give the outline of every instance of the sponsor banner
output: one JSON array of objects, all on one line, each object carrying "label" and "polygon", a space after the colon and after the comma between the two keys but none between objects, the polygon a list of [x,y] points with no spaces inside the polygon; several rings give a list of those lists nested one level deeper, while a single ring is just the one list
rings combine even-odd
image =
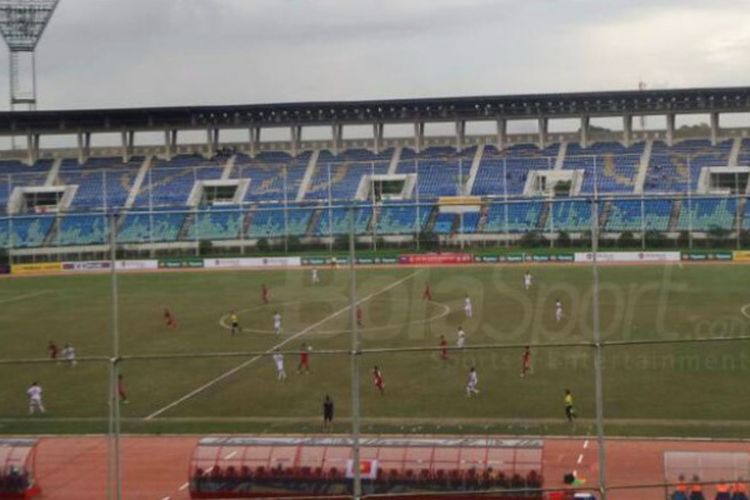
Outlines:
[{"label": "sponsor banner", "polygon": [[106,270],[111,268],[110,261],[79,261],[75,262],[62,262],[62,270],[68,272],[89,272]]},{"label": "sponsor banner", "polygon": [[525,258],[525,254],[521,253],[517,253],[519,254],[509,254],[505,255],[505,261],[511,263],[520,263],[524,262]]},{"label": "sponsor banner", "polygon": [[255,267],[282,267],[299,266],[303,263],[300,257],[266,257],[264,258],[230,258],[204,259],[202,267],[211,268],[232,268]]},{"label": "sponsor banner", "polygon": [[[743,252],[733,252],[683,252],[681,255],[682,260],[689,261],[724,261],[739,260],[743,260],[735,255]],[[744,260],[750,261],[750,252],[746,252],[747,254]]]},{"label": "sponsor banner", "polygon": [[495,263],[500,261],[500,256],[498,255],[482,255],[480,256],[475,256],[474,259],[475,262],[491,263]]},{"label": "sponsor banner", "polygon": [[32,274],[39,273],[58,272],[62,271],[62,264],[59,262],[48,262],[44,263],[20,264],[13,264],[11,267],[11,274]]},{"label": "sponsor banner", "polygon": [[398,259],[400,264],[405,264],[409,265],[414,264],[426,264],[430,265],[435,264],[464,264],[473,262],[473,257],[471,254],[463,253],[430,253],[426,254],[408,254],[400,255]]},{"label": "sponsor banner", "polygon": [[160,259],[158,262],[158,268],[163,269],[197,268],[204,268],[204,263],[203,259],[197,258],[191,258],[189,259]]},{"label": "sponsor banner", "polygon": [[574,254],[570,253],[568,254],[554,254],[550,256],[550,260],[552,261],[563,262],[574,262]]},{"label": "sponsor banner", "polygon": [[732,251],[733,260],[743,262],[750,262],[750,251],[734,251],[733,253]]},{"label": "sponsor banner", "polygon": [[[675,262],[679,261],[681,257],[680,252],[597,252],[597,258],[598,262],[606,263],[610,262],[619,263],[658,262]],[[593,261],[593,254],[589,252],[581,252],[573,254],[575,262],[580,262],[589,263]]]},{"label": "sponsor banner", "polygon": [[301,259],[303,265],[309,265],[316,266],[325,265],[329,263],[329,257],[305,257]]},{"label": "sponsor banner", "polygon": [[130,260],[116,261],[116,269],[121,270],[150,270],[159,268],[159,261],[154,259],[152,260]]}]

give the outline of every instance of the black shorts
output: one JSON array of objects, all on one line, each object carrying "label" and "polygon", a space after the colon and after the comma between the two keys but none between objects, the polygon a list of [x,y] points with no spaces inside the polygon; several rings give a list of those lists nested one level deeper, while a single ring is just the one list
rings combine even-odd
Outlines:
[{"label": "black shorts", "polygon": [[333,419],[333,413],[331,412],[324,412],[324,422],[331,422]]},{"label": "black shorts", "polygon": [[565,414],[568,419],[571,420],[575,417],[575,411],[572,405],[566,405],[565,408]]},{"label": "black shorts", "polygon": [[239,326],[238,322],[232,322],[232,328],[235,329],[239,327]]}]

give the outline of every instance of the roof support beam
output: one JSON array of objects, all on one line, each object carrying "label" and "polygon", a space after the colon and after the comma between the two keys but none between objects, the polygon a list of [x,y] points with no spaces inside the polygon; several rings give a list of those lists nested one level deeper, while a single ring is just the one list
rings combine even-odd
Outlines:
[{"label": "roof support beam", "polygon": [[129,162],[133,154],[134,146],[134,131],[130,130],[123,130],[121,133],[121,137],[122,155],[123,163]]},{"label": "roof support beam", "polygon": [[581,147],[584,148],[588,147],[589,134],[590,122],[590,117],[586,115],[581,117],[580,132],[580,139]]},{"label": "roof support beam", "polygon": [[507,120],[504,118],[500,118],[496,120],[497,129],[497,133],[496,146],[498,150],[502,150],[506,147],[507,143]]},{"label": "roof support beam", "polygon": [[384,132],[384,126],[383,122],[373,123],[374,150],[375,155],[381,152],[383,146]]},{"label": "roof support beam", "polygon": [[719,112],[714,112],[710,114],[710,124],[711,142],[712,146],[716,146],[719,140],[720,134],[720,127]]},{"label": "roof support beam", "polygon": [[676,118],[675,113],[668,113],[666,116],[666,138],[667,146],[672,147],[674,143],[675,124]]},{"label": "roof support beam", "polygon": [[633,119],[632,115],[623,115],[623,143],[626,147],[630,147],[632,142],[632,129]]},{"label": "roof support beam", "polygon": [[543,150],[546,146],[548,133],[548,127],[549,119],[546,117],[540,117],[538,120],[539,147],[539,148]]},{"label": "roof support beam", "polygon": [[35,164],[39,158],[40,142],[40,134],[27,134],[27,162],[29,166]]},{"label": "roof support beam", "polygon": [[455,122],[456,136],[456,148],[459,153],[463,150],[465,142],[466,126],[466,121],[460,120]]},{"label": "roof support beam", "polygon": [[91,139],[91,132],[77,132],[78,158],[78,163],[82,164],[86,162],[90,155]]},{"label": "roof support beam", "polygon": [[220,137],[220,129],[215,127],[209,127],[207,130],[207,148],[206,157],[209,158],[214,156],[219,149]]},{"label": "roof support beam", "polygon": [[341,150],[343,143],[343,125],[340,123],[334,123],[332,126],[332,133],[334,154],[337,155],[341,152]]},{"label": "roof support beam", "polygon": [[249,150],[251,158],[255,158],[259,151],[261,135],[261,127],[249,127]]},{"label": "roof support beam", "polygon": [[424,144],[424,140],[425,122],[419,121],[414,123],[414,129],[415,149],[417,153],[421,152]]},{"label": "roof support beam", "polygon": [[291,153],[294,158],[300,153],[302,136],[302,125],[293,125],[291,128]]},{"label": "roof support beam", "polygon": [[168,129],[164,131],[165,139],[165,157],[167,161],[171,160],[175,154],[177,149],[177,144],[178,130],[174,129]]}]

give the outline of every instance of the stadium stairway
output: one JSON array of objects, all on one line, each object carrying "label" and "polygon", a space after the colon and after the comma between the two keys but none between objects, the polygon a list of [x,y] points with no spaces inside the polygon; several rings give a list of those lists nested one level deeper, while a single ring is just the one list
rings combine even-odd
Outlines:
[{"label": "stadium stairway", "polygon": [[541,204],[541,211],[539,215],[538,226],[535,228],[529,228],[533,231],[538,229],[543,231],[545,227],[547,227],[551,206],[551,204],[547,202]]},{"label": "stadium stairway", "polygon": [[739,137],[734,137],[733,141],[729,156],[728,162],[728,166],[733,167],[737,166],[740,152],[742,145],[742,139]]},{"label": "stadium stairway", "polygon": [[599,232],[602,232],[602,228],[605,228],[611,212],[612,210],[612,201],[605,201],[599,215],[599,228],[600,228]]},{"label": "stadium stairway", "polygon": [[61,219],[57,216],[53,221],[51,225],[40,246],[44,247],[57,246],[57,236],[59,232],[59,227]]},{"label": "stadium stairway", "polygon": [[312,181],[315,172],[318,159],[320,155],[320,150],[314,150],[310,156],[309,160],[296,197],[296,201],[299,202],[303,201]]},{"label": "stadium stairway", "polygon": [[123,208],[127,210],[133,207],[138,194],[140,191],[144,180],[152,164],[153,157],[147,155],[140,167],[137,175],[128,195],[128,197]]},{"label": "stadium stairway", "polygon": [[740,228],[745,227],[744,225],[748,223],[742,219],[746,213],[747,203],[747,198],[743,197],[738,199],[737,208],[736,220],[739,220]]},{"label": "stadium stairway", "polygon": [[643,193],[647,173],[653,147],[653,140],[647,140],[640,160],[638,173],[637,173],[634,184],[634,193],[639,194]]},{"label": "stadium stairway", "polygon": [[305,232],[305,237],[314,237],[316,234],[316,229],[318,226],[322,216],[326,209],[321,208],[319,209],[315,209],[310,217],[310,221]]},{"label": "stadium stairway", "polygon": [[472,162],[468,178],[464,188],[463,192],[468,194],[472,192],[476,179],[477,175],[484,151],[485,145],[482,144],[477,147]]},{"label": "stadium stairway", "polygon": [[388,175],[395,175],[400,161],[402,151],[403,147],[394,147],[394,152],[389,164],[388,171],[387,170]]},{"label": "stadium stairway", "polygon": [[63,161],[61,158],[57,158],[53,163],[47,175],[44,185],[45,187],[49,187],[55,185],[56,179],[57,181],[59,171]]},{"label": "stadium stairway", "polygon": [[556,170],[562,170],[564,165],[565,159],[567,153],[568,143],[563,141],[560,144],[555,162],[553,169]]},{"label": "stadium stairway", "polygon": [[675,200],[672,206],[669,221],[667,228],[667,231],[675,231],[677,227],[682,206],[682,200]]},{"label": "stadium stairway", "polygon": [[189,213],[185,218],[182,224],[178,233],[177,240],[180,241],[188,241],[191,229],[191,227],[195,224],[196,214],[194,213]]},{"label": "stadium stairway", "polygon": [[248,210],[245,214],[243,221],[243,224],[241,230],[241,235],[247,235],[250,229],[250,228],[254,214],[255,213],[253,209],[258,205],[252,204],[248,208]]},{"label": "stadium stairway", "polygon": [[223,169],[222,174],[220,180],[228,180],[231,178],[234,168],[237,157],[237,155],[235,154],[229,157],[225,163]]}]

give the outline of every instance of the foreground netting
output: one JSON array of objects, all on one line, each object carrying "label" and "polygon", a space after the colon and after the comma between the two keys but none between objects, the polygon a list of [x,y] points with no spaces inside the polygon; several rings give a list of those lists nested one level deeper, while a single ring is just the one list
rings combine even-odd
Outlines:
[{"label": "foreground netting", "polygon": [[[525,499],[542,499],[542,440],[447,438],[365,438],[360,441],[360,467],[363,494],[402,494],[413,499],[416,492],[434,494],[453,492],[450,498],[474,498],[470,493],[497,489],[497,493],[484,494],[482,498]],[[192,498],[230,498],[351,495],[353,479],[352,441],[348,438],[291,438],[213,437],[201,439],[193,454],[190,471],[190,490]],[[467,492],[465,497],[454,492]]]},{"label": "foreground netting", "polygon": [[41,494],[41,487],[36,483],[34,474],[37,440],[33,439],[0,439],[0,499],[28,499]]}]

